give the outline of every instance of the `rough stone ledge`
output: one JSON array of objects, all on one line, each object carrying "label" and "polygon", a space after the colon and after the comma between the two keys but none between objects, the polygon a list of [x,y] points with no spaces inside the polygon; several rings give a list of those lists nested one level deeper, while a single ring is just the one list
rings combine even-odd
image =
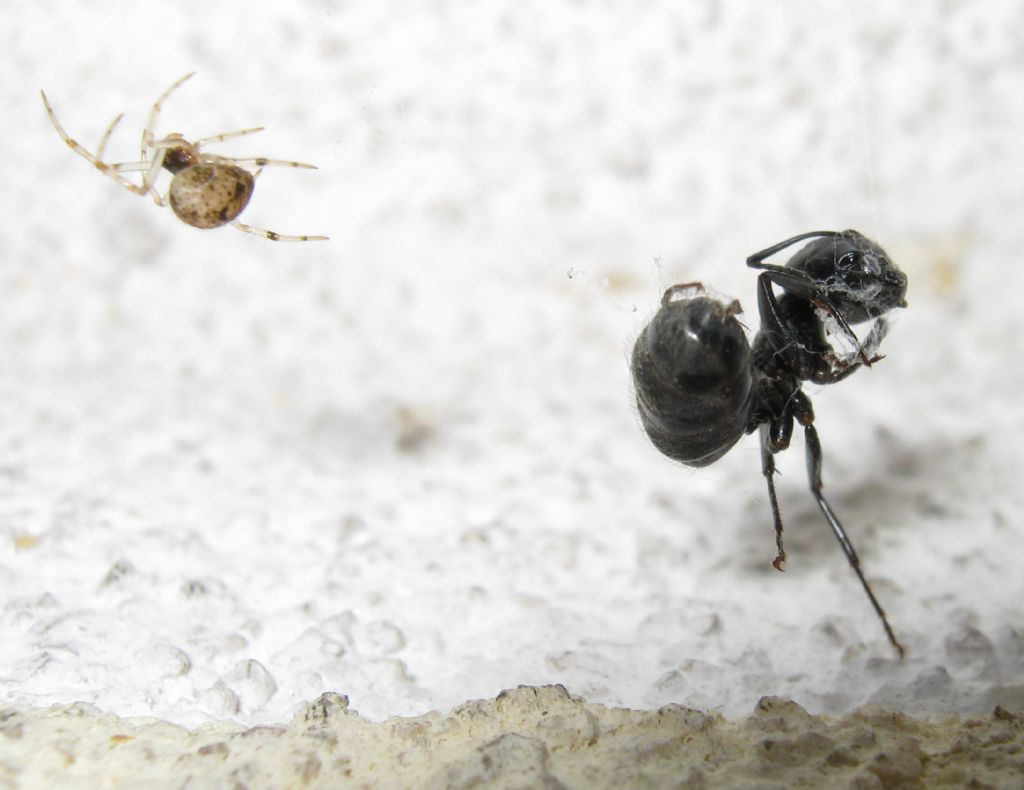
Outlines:
[{"label": "rough stone ledge", "polygon": [[83,704],[47,708],[0,707],[0,784],[12,787],[419,787],[438,788],[823,787],[1024,787],[1024,714],[998,708],[988,717],[951,716],[924,721],[876,706],[866,706],[838,719],[812,715],[795,703],[774,697],[763,698],[746,720],[728,720],[717,714],[670,705],[653,712],[591,705],[560,686],[518,687],[490,700],[471,701],[449,712],[372,723],[361,719],[342,694],[326,693],[283,726],[246,728],[226,721],[191,730],[155,720],[119,718]]}]

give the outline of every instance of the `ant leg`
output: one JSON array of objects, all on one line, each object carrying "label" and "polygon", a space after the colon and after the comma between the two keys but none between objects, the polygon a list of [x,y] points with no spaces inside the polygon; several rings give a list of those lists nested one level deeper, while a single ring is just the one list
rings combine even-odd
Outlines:
[{"label": "ant leg", "polygon": [[698,282],[675,284],[666,289],[662,297],[661,304],[664,306],[677,299],[677,295],[684,299],[692,298],[693,296],[705,293],[705,289],[702,283]]},{"label": "ant leg", "polygon": [[761,330],[773,353],[783,361],[783,365],[800,379],[811,379],[817,371],[817,350],[807,348],[783,317],[780,306],[773,289],[771,275],[768,271],[758,275],[757,288],[757,301],[761,324]]},{"label": "ant leg", "polygon": [[803,272],[780,265],[759,263],[754,265],[748,262],[748,266],[762,271],[764,275],[780,287],[808,298],[813,298],[821,295],[821,289],[818,283],[809,275]]},{"label": "ant leg", "polygon": [[[862,364],[869,365],[878,359],[868,357],[858,338],[845,319],[828,300],[817,296],[810,298],[813,306],[826,310],[835,318],[837,325],[848,341],[858,349],[859,362],[853,363],[844,362],[826,350],[807,347],[791,329],[781,313],[779,303],[773,289],[773,282],[785,288],[774,270],[766,270],[759,275],[757,286],[758,307],[762,329],[774,353],[783,359],[786,366],[796,374],[798,378],[821,384],[834,383],[849,375]],[[817,363],[821,358],[828,362],[828,368],[824,370]],[[838,365],[838,370],[833,369],[833,365]]]},{"label": "ant leg", "polygon": [[782,317],[779,305],[773,289],[771,279],[767,273],[762,273],[757,279],[757,302],[763,331],[768,338],[773,349],[780,354],[795,340],[787,329],[785,321]]},{"label": "ant leg", "polygon": [[761,263],[767,258],[794,244],[810,239],[823,237],[827,238],[840,236],[841,232],[833,231],[813,231],[797,235],[751,255],[746,259],[747,267],[764,269],[783,268]]},{"label": "ant leg", "polygon": [[783,544],[783,524],[774,481],[775,470],[774,453],[787,448],[789,445],[793,427],[793,418],[788,416],[781,421],[769,423],[762,423],[760,431],[762,472],[766,479],[775,529],[777,553],[771,564],[777,571],[784,571],[784,564],[787,558]]},{"label": "ant leg", "polygon": [[762,443],[761,453],[762,471],[766,479],[773,518],[776,537],[776,555],[772,562],[773,567],[779,571],[784,571],[784,564],[787,558],[783,544],[783,525],[773,477],[776,471],[773,457],[771,453]]},{"label": "ant leg", "polygon": [[884,611],[875,596],[861,569],[859,558],[841,523],[822,493],[822,451],[817,432],[813,424],[813,413],[809,399],[803,393],[799,392],[794,395],[793,404],[795,416],[804,428],[805,437],[807,468],[810,488],[819,507],[828,521],[850,565],[856,574],[869,600],[880,619],[887,636],[900,658],[904,658],[905,650],[895,635]]}]

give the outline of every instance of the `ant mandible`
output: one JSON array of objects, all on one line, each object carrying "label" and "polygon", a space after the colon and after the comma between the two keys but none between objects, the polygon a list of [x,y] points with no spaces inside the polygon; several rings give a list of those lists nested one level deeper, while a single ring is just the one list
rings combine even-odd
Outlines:
[{"label": "ant mandible", "polygon": [[[809,487],[883,625],[888,639],[902,659],[904,652],[861,569],[859,559],[841,523],[822,493],[822,451],[809,398],[800,388],[805,380],[818,384],[835,383],[883,358],[875,353],[888,328],[884,315],[891,309],[906,306],[907,278],[878,245],[855,230],[811,232],[797,235],[747,257],[747,266],[758,270],[757,295],[761,326],[751,347],[736,316],[741,310],[737,300],[727,304],[707,296],[700,282],[672,286],[664,294],[659,311],[639,335],[632,352],[631,364],[640,419],[653,444],[664,454],[689,466],[703,467],[721,458],[745,433],[760,432],[761,457],[774,523],[777,551],[772,565],[781,572],[786,556],[783,546],[783,525],[774,483],[775,454],[789,447],[795,420],[804,428]],[[782,267],[764,261],[792,245],[811,240]],[[850,325],[875,321],[861,344]]]}]

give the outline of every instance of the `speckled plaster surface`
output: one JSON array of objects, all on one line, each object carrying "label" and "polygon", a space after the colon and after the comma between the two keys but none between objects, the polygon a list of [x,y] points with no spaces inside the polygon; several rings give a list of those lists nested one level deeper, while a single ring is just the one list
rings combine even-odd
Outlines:
[{"label": "speckled plaster surface", "polygon": [[[745,717],[763,695],[787,696],[813,713],[842,714],[869,702],[917,715],[1019,711],[1024,701],[1024,643],[1020,327],[1024,19],[1018,3],[651,3],[317,3],[14,5],[0,20],[5,115],[0,290],[0,704],[26,710],[83,702],[118,716],[149,716],[184,726],[231,720],[241,727],[285,722],[324,692],[344,693],[367,721],[437,712],[520,685],[561,683],[590,702],[650,712],[672,703]],[[790,561],[785,575],[772,571],[773,539],[755,442],[747,440],[714,466],[697,472],[667,462],[646,443],[631,404],[627,351],[668,283],[700,280],[741,301],[752,332],[757,324],[746,254],[801,230],[856,227],[881,242],[910,276],[909,304],[884,344],[885,361],[837,386],[811,389],[826,455],[825,484],[910,655],[898,663],[805,489],[801,451],[779,458]],[[198,137],[259,123],[268,131],[219,150],[316,162],[318,172],[266,171],[242,220],[283,233],[326,233],[328,243],[284,246],[229,230],[197,231],[103,178],[64,146],[47,122],[37,91],[44,86],[67,130],[90,147],[118,111],[127,113],[109,155],[131,160],[151,101],[173,80],[194,68],[199,74],[166,105],[160,129]]]}]

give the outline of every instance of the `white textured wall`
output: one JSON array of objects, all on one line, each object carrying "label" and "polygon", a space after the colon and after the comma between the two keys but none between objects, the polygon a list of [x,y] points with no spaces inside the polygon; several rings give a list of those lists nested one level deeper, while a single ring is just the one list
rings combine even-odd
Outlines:
[{"label": "white textured wall", "polygon": [[[343,693],[369,719],[445,708],[516,685],[559,682],[592,701],[648,708],[671,702],[747,713],[761,694],[787,695],[814,711],[840,711],[872,699],[916,713],[1024,704],[1021,333],[1024,178],[1024,11],[1018,3],[412,2],[181,3],[13,3],[0,16],[0,88],[5,120],[0,169],[0,703],[91,702],[105,710],[193,724],[213,718],[279,722],[327,689]],[[910,276],[909,304],[884,347],[886,361],[838,386],[812,390],[826,455],[826,486],[910,655],[899,664],[805,488],[801,444],[779,461],[790,561],[786,575],[772,571],[773,536],[755,440],[747,439],[714,467],[695,472],[670,463],[647,445],[631,405],[627,350],[668,283],[699,279],[741,300],[755,331],[754,275],[742,265],[745,255],[801,230],[857,227],[884,245]],[[106,180],[65,147],[47,122],[37,90],[44,86],[67,130],[90,149],[117,111],[127,113],[109,154],[131,160],[151,101],[188,70],[199,74],[166,104],[161,129],[198,137],[259,123],[268,131],[218,150],[314,161],[319,172],[266,170],[244,220],[285,233],[328,233],[330,243],[283,246],[228,230],[200,232]]]}]

